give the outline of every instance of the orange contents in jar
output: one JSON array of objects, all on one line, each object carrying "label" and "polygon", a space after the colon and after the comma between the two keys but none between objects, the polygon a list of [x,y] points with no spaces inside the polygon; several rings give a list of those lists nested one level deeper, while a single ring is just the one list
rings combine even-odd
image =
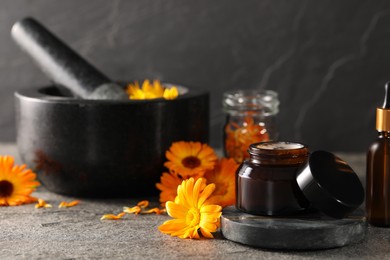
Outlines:
[{"label": "orange contents in jar", "polygon": [[234,159],[236,162],[241,163],[245,159],[249,158],[249,155],[247,151],[251,143],[255,143],[269,141],[270,138],[268,133],[262,122],[256,123],[252,116],[247,115],[241,125],[236,122],[228,122],[225,126],[225,142],[224,146],[225,150],[227,156]]}]

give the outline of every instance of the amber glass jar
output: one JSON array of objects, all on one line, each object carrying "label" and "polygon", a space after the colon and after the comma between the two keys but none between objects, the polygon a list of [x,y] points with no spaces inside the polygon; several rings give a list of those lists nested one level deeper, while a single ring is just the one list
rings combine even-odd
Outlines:
[{"label": "amber glass jar", "polygon": [[260,142],[276,140],[277,136],[277,132],[275,124],[275,117],[278,112],[278,108],[279,102],[277,93],[269,90],[264,91],[252,90],[237,90],[224,93],[223,102],[223,107],[226,114],[226,119],[224,127],[223,142],[225,156],[236,160],[239,164],[245,159],[250,157],[247,151],[250,144]]},{"label": "amber glass jar", "polygon": [[296,181],[296,176],[299,166],[307,160],[308,156],[308,147],[300,143],[282,142],[263,142],[259,143],[251,144],[249,150],[250,158],[243,162],[237,171],[236,180],[236,191],[237,197],[236,206],[239,210],[256,215],[290,215],[304,210],[309,206],[309,202],[305,198]]}]

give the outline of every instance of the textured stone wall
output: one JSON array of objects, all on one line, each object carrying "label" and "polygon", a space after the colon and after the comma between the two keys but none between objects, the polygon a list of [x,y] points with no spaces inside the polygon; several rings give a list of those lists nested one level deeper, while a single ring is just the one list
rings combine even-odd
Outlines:
[{"label": "textured stone wall", "polygon": [[27,56],[12,42],[9,32],[13,23],[26,16],[32,16],[39,20],[106,74],[115,79],[126,80],[147,78],[167,81],[211,91],[211,139],[214,146],[220,146],[221,128],[224,118],[221,108],[221,98],[224,91],[240,88],[271,89],[279,92],[281,103],[278,123],[282,139],[305,142],[314,149],[324,149],[342,151],[365,151],[370,142],[375,138],[375,107],[382,103],[383,85],[390,77],[390,2],[385,0],[369,1],[360,0],[330,1],[267,0],[241,1],[216,0],[212,1],[148,0],[131,1],[23,0],[1,0],[0,8],[0,141],[11,141],[15,140],[13,92],[19,89],[50,83]]}]

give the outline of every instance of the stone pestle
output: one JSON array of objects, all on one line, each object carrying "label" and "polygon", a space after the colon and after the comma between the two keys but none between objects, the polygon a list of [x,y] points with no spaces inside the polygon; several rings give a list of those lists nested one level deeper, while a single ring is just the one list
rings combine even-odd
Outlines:
[{"label": "stone pestle", "polygon": [[36,62],[41,69],[55,84],[60,85],[68,89],[77,96],[84,99],[126,100],[128,97],[123,88],[111,80],[95,68],[74,51],[58,38],[50,32],[42,25],[33,18],[24,18],[14,24],[11,30],[11,34],[16,43]]}]

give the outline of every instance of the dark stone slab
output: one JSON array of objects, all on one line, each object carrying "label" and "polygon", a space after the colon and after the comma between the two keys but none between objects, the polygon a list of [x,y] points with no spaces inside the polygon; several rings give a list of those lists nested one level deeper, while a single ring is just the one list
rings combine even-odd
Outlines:
[{"label": "dark stone slab", "polygon": [[366,234],[367,226],[363,212],[359,209],[345,219],[336,219],[328,217],[320,213],[313,213],[296,216],[286,217],[277,217],[257,216],[244,213],[233,207],[224,208],[221,220],[221,229],[224,237],[235,242],[251,246],[272,249],[295,250],[311,250],[332,248],[344,246],[357,243],[363,240]]}]

